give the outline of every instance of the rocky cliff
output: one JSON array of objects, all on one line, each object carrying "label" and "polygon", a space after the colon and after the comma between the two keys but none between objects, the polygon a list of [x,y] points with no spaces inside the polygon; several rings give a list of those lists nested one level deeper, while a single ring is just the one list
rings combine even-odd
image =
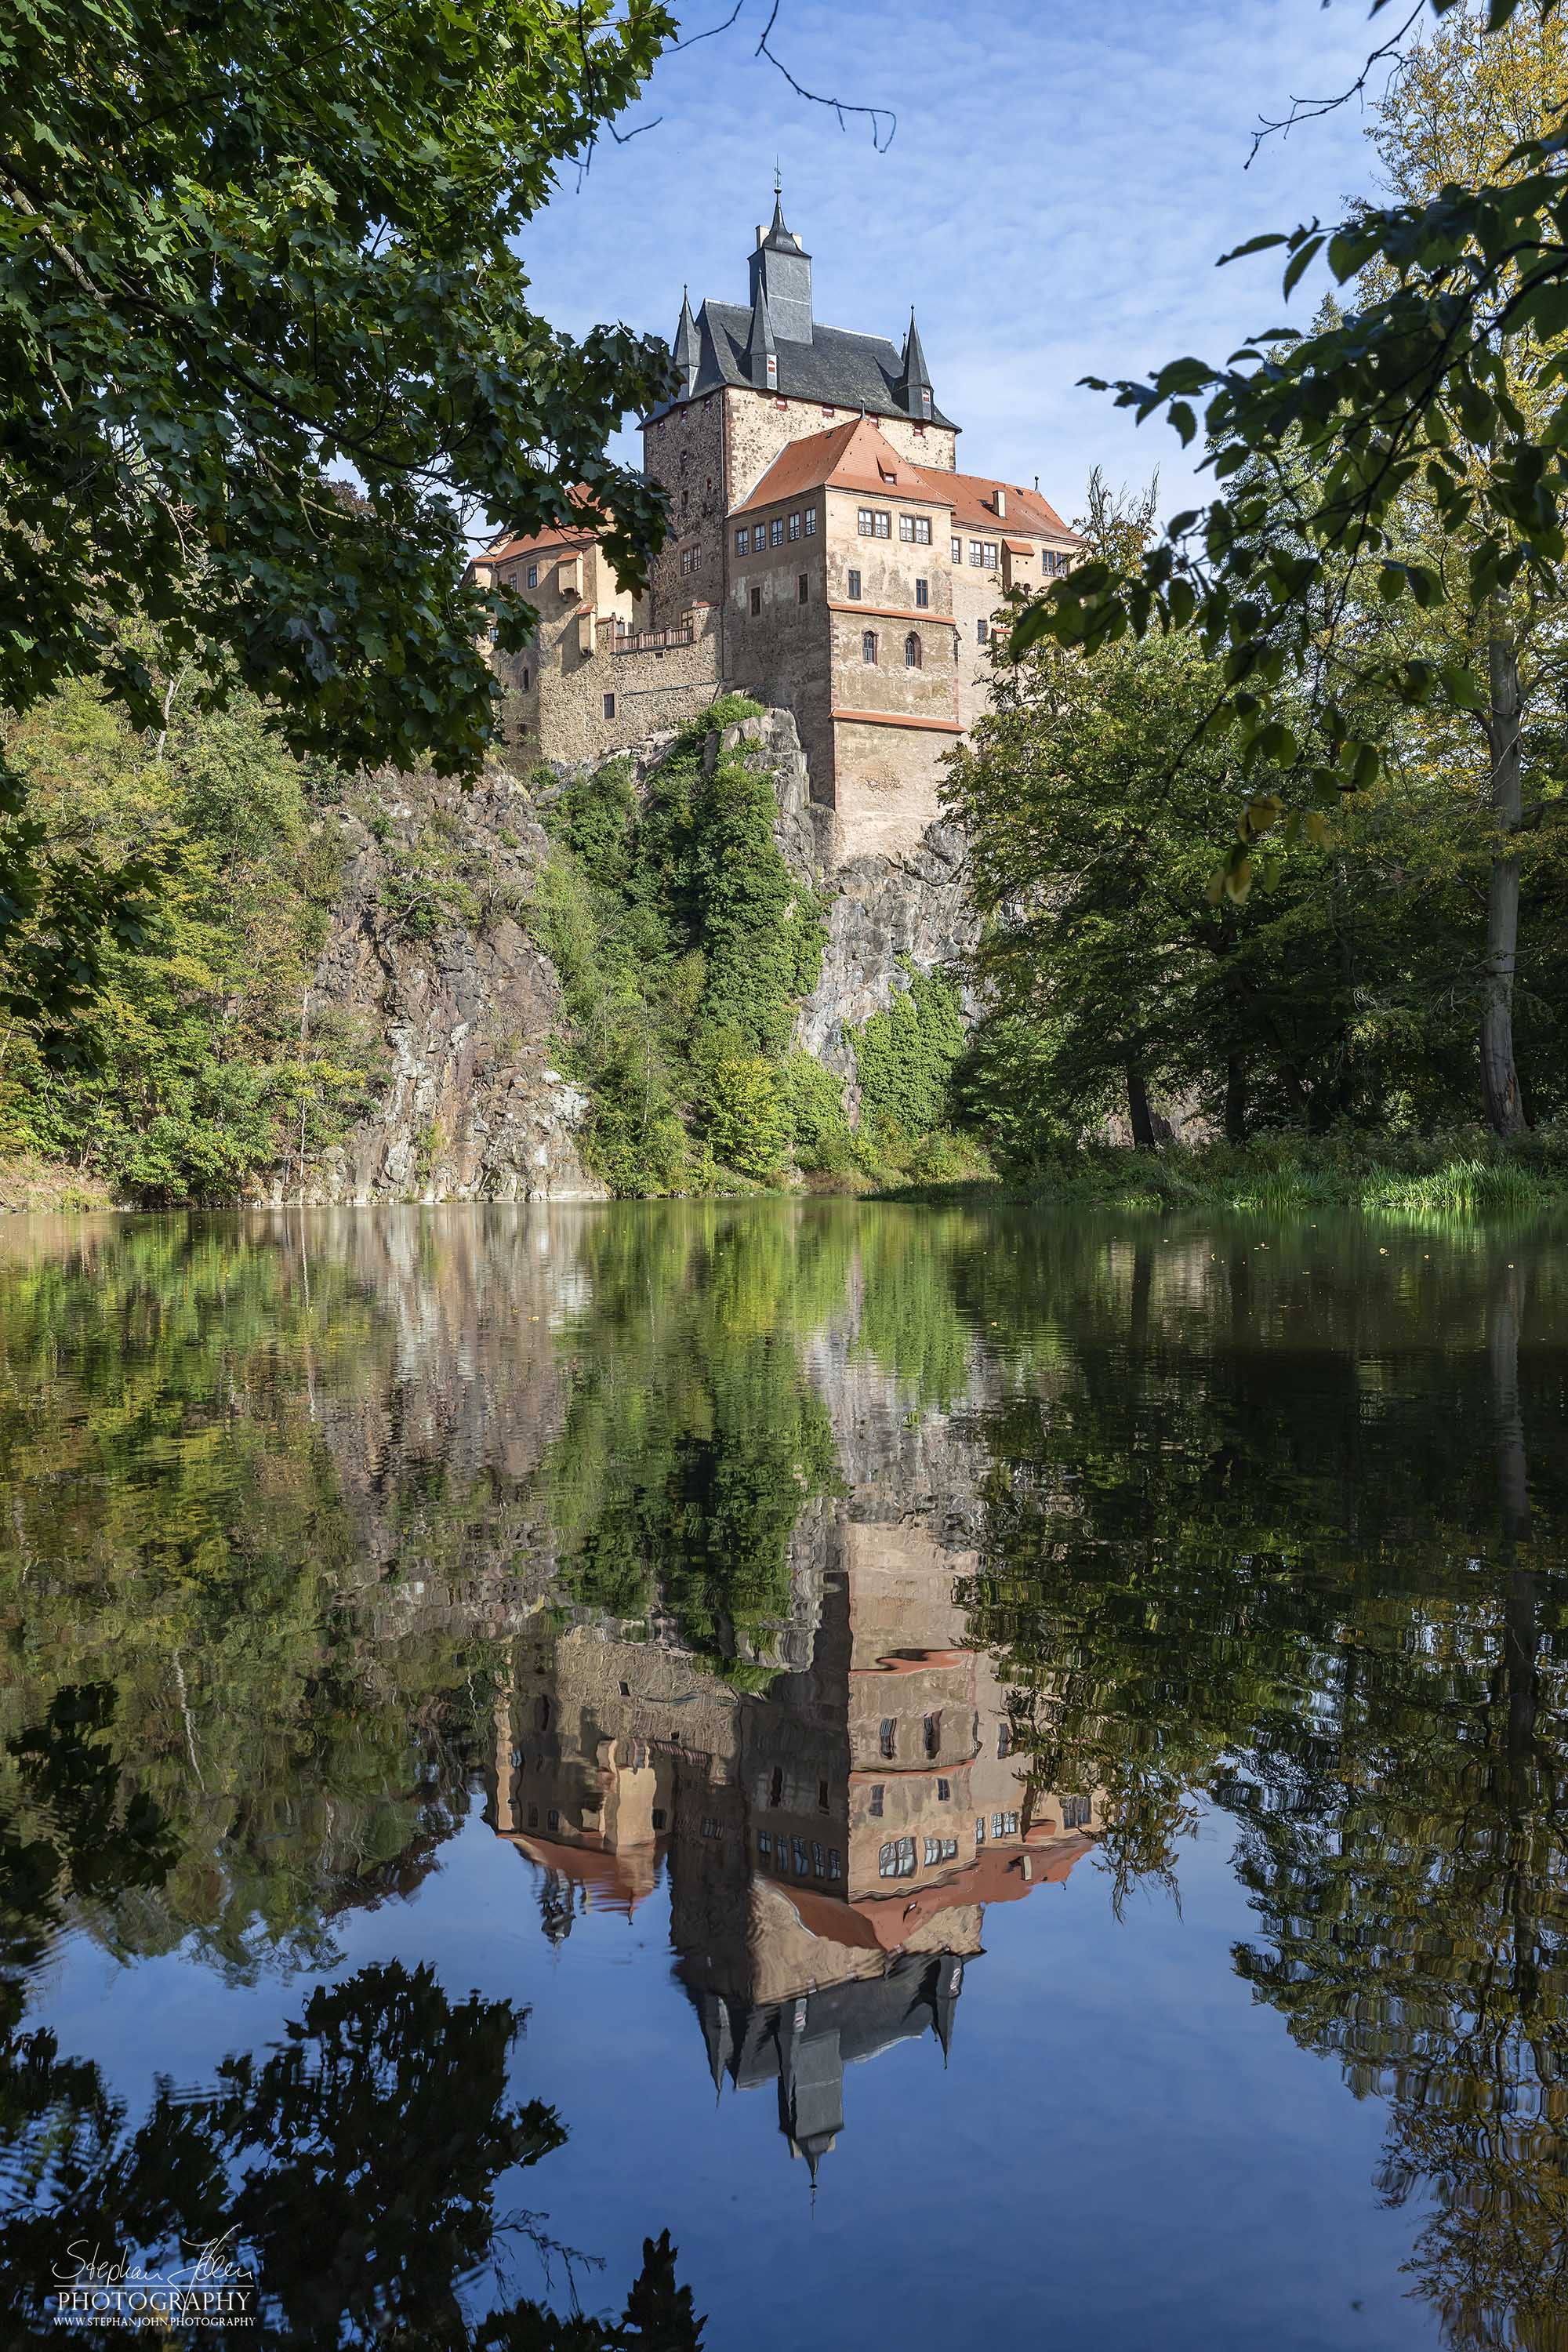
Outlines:
[{"label": "rocky cliff", "polygon": [[[564,1021],[558,977],[527,929],[526,911],[546,842],[530,785],[498,768],[471,793],[426,780],[386,779],[340,816],[343,879],[311,989],[312,1017],[370,1028],[384,1043],[385,1082],[375,1108],[340,1145],[300,1169],[285,1162],[256,1195],[271,1202],[604,1198],[605,1189],[584,1163],[578,1142],[589,1103],[556,1066]],[[815,803],[793,716],[774,709],[731,732],[757,745],[776,782],[779,844],[790,864],[824,896],[828,937],[820,982],[800,1012],[795,1040],[842,1079],[853,1115],[855,1063],[847,1029],[886,1005],[909,971],[949,962],[973,937],[962,887],[960,839],[935,826],[907,854],[835,863],[831,814]],[[652,736],[632,757],[639,782],[668,747],[669,736]]]}]

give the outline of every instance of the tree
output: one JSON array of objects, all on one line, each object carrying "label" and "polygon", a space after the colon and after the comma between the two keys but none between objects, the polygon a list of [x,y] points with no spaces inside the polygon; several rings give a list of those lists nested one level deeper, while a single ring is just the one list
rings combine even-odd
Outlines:
[{"label": "tree", "polygon": [[[556,182],[635,94],[674,25],[659,0],[412,0],[390,11],[363,0],[236,0],[218,10],[174,9],[143,0],[37,0],[0,25],[0,705],[20,713],[67,678],[99,679],[141,728],[161,729],[181,679],[208,706],[243,686],[266,698],[289,743],[353,762],[431,759],[442,773],[475,773],[496,730],[497,693],[480,640],[521,646],[533,615],[513,593],[464,588],[465,523],[478,510],[522,531],[562,520],[577,482],[621,576],[635,581],[663,528],[655,493],[605,452],[626,410],[648,407],[667,388],[665,347],[617,327],[565,337],[532,312],[515,239]],[[31,1002],[65,1013],[90,991],[105,913],[156,880],[140,869],[106,897],[89,872],[64,877],[24,982]],[[0,777],[0,937],[37,912],[43,843],[15,775]]]},{"label": "tree", "polygon": [[[1369,785],[1384,754],[1379,739],[1358,726],[1354,700],[1369,685],[1415,709],[1439,699],[1480,715],[1488,740],[1493,858],[1481,1046],[1485,1109],[1499,1133],[1517,1133],[1523,1119],[1512,1055],[1511,1005],[1519,880],[1513,841],[1523,821],[1515,602],[1521,595],[1561,605],[1568,465],[1568,168],[1545,57],[1555,56],[1554,0],[1492,0],[1486,35],[1468,19],[1433,53],[1425,85],[1436,94],[1465,67],[1473,88],[1448,113],[1453,138],[1384,139],[1395,202],[1360,209],[1331,231],[1314,223],[1249,240],[1237,253],[1287,247],[1286,296],[1321,253],[1339,283],[1363,278],[1358,305],[1301,334],[1282,327],[1258,337],[1221,369],[1186,358],[1115,393],[1141,419],[1162,407],[1185,442],[1199,431],[1198,399],[1219,494],[1174,519],[1130,579],[1100,562],[1083,565],[1020,615],[1012,642],[1019,654],[1046,635],[1094,651],[1131,633],[1195,628],[1225,674],[1206,725],[1239,729],[1242,767],[1274,779],[1245,803],[1215,886],[1244,897],[1258,836]],[[1436,651],[1387,635],[1369,646],[1348,623],[1356,606],[1410,598],[1420,610],[1448,609],[1468,642]],[[1411,500],[1425,500],[1446,546],[1438,561],[1407,546]],[[1292,707],[1306,694],[1318,740],[1300,733]]]}]

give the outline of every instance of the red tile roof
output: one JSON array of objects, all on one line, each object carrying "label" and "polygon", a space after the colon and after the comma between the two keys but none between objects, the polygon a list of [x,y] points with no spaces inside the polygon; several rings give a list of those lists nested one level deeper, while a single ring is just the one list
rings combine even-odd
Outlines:
[{"label": "red tile roof", "polygon": [[[470,560],[470,570],[474,562],[494,564],[512,561],[528,554],[558,549],[574,551],[593,543],[596,534],[591,528],[557,525],[530,535],[502,534]],[[567,495],[574,504],[587,504],[591,495],[586,486],[579,484],[572,488]]]},{"label": "red tile roof", "polygon": [[901,458],[870,417],[859,417],[786,445],[734,514],[793,499],[811,490],[826,487],[897,498],[911,503],[946,507],[952,503],[944,487],[950,478],[940,469],[921,468]]},{"label": "red tile roof", "polygon": [[[871,417],[860,417],[787,444],[734,513],[742,515],[827,488],[895,498],[910,503],[951,508],[953,529],[1016,534],[1025,531],[1058,542],[1078,543],[1078,538],[1042,495],[1010,483],[912,463],[900,457]],[[994,503],[998,490],[1005,492],[1005,515],[998,518]],[[1016,551],[1030,551],[1026,544],[1016,541]]]},{"label": "red tile roof", "polygon": [[[953,488],[953,524],[999,533],[1026,531],[1077,543],[1077,536],[1039,492],[990,478],[953,473],[944,476]],[[998,517],[994,502],[998,488],[1005,493],[1006,515]]]}]

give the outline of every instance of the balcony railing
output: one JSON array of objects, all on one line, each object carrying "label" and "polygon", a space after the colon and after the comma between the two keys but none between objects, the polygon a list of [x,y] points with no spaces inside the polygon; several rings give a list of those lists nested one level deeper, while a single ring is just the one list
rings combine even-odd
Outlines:
[{"label": "balcony railing", "polygon": [[617,630],[611,643],[611,650],[616,655],[688,647],[695,642],[695,633],[691,627],[654,630],[626,631]]}]

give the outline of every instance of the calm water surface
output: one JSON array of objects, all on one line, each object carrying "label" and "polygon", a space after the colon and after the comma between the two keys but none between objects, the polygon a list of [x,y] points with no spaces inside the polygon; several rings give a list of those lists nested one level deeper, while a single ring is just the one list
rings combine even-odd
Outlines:
[{"label": "calm water surface", "polygon": [[1173,1222],[770,1203],[560,1211],[489,1208],[0,1225],[0,2343],[60,2342],[48,2297],[93,2253],[170,2273],[220,2235],[257,2326],[230,2343],[563,2348],[737,2347],[1356,2347],[1568,2346],[1568,1244],[1560,1231]]}]

